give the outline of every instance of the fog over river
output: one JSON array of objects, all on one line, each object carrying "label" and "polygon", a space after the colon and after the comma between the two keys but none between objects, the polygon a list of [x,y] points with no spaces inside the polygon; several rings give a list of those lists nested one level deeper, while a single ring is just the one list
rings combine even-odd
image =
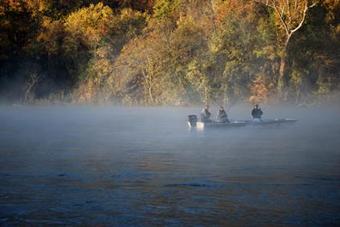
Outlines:
[{"label": "fog over river", "polygon": [[[276,127],[248,127],[229,129],[189,130],[186,121],[188,114],[200,112],[200,108],[148,107],[60,106],[43,107],[13,106],[0,106],[0,225],[96,225],[137,226],[154,225],[181,226],[185,225],[214,226],[218,225],[261,226],[303,225],[310,226],[340,225],[340,110],[333,107],[294,108],[265,106],[263,118],[289,117],[298,119],[298,123]],[[228,112],[230,119],[249,119],[250,106],[237,106]]]}]

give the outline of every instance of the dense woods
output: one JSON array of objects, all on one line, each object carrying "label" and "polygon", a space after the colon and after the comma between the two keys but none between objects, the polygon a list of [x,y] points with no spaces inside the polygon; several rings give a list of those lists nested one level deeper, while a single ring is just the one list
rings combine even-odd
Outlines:
[{"label": "dense woods", "polygon": [[57,101],[81,103],[109,103],[155,105],[165,104],[180,105],[209,102],[229,104],[239,101],[262,103],[272,100],[291,101],[298,103],[312,102],[320,98],[326,98],[339,89],[340,49],[340,0],[103,0],[70,1],[64,0],[1,0],[0,8],[0,101],[21,102],[30,103],[42,101],[51,102]]}]

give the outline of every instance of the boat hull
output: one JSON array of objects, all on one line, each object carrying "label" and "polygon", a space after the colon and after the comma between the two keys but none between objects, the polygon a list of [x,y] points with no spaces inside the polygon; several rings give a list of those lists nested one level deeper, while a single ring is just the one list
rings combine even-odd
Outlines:
[{"label": "boat hull", "polygon": [[234,128],[246,126],[265,126],[270,125],[277,126],[283,124],[291,124],[296,122],[298,120],[294,119],[284,118],[268,119],[264,119],[242,120],[233,120],[229,122],[224,122],[212,121],[206,122],[198,121],[198,119],[197,115],[188,115],[188,124],[190,128],[204,129],[205,128]]},{"label": "boat hull", "polygon": [[[195,128],[199,129],[210,128],[233,128],[242,127],[247,125],[247,123],[243,121],[233,121],[229,123],[216,122],[212,121],[214,122],[197,122]],[[189,121],[188,123],[189,127],[191,127],[193,128]]]},{"label": "boat hull", "polygon": [[283,118],[281,119],[273,119],[257,120],[258,119],[254,120],[247,121],[247,124],[250,125],[264,125],[262,126],[269,125],[273,125],[290,124],[294,123],[298,120],[294,119]]}]

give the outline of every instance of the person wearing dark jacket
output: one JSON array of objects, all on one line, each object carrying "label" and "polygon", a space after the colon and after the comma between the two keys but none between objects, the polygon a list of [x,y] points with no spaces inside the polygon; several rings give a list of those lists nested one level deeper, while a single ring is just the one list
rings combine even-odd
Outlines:
[{"label": "person wearing dark jacket", "polygon": [[253,119],[260,119],[260,121],[263,114],[263,111],[261,109],[257,103],[251,112],[251,116],[252,114]]},{"label": "person wearing dark jacket", "polygon": [[209,105],[206,105],[201,112],[201,116],[200,114],[201,120],[203,122],[211,122],[210,118],[211,114],[209,111]]},{"label": "person wearing dark jacket", "polygon": [[217,114],[217,121],[223,123],[228,123],[230,122],[228,118],[227,114],[223,107],[224,106],[220,106],[220,108]]}]

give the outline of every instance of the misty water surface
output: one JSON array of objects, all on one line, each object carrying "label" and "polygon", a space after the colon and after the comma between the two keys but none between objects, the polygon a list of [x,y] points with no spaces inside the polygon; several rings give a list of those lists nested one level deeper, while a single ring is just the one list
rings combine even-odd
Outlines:
[{"label": "misty water surface", "polygon": [[[325,108],[276,108],[266,107],[264,118],[287,117],[300,119],[295,125],[275,127],[249,127],[236,129],[208,130],[203,132],[189,131],[186,122],[186,116],[191,113],[198,113],[200,108],[139,108],[74,106],[44,107],[4,106],[0,108],[0,224],[56,225],[95,224],[124,226],[163,225],[281,225],[298,225],[319,226],[340,224],[340,110]],[[235,107],[228,113],[231,119],[249,119],[249,107]]]}]

